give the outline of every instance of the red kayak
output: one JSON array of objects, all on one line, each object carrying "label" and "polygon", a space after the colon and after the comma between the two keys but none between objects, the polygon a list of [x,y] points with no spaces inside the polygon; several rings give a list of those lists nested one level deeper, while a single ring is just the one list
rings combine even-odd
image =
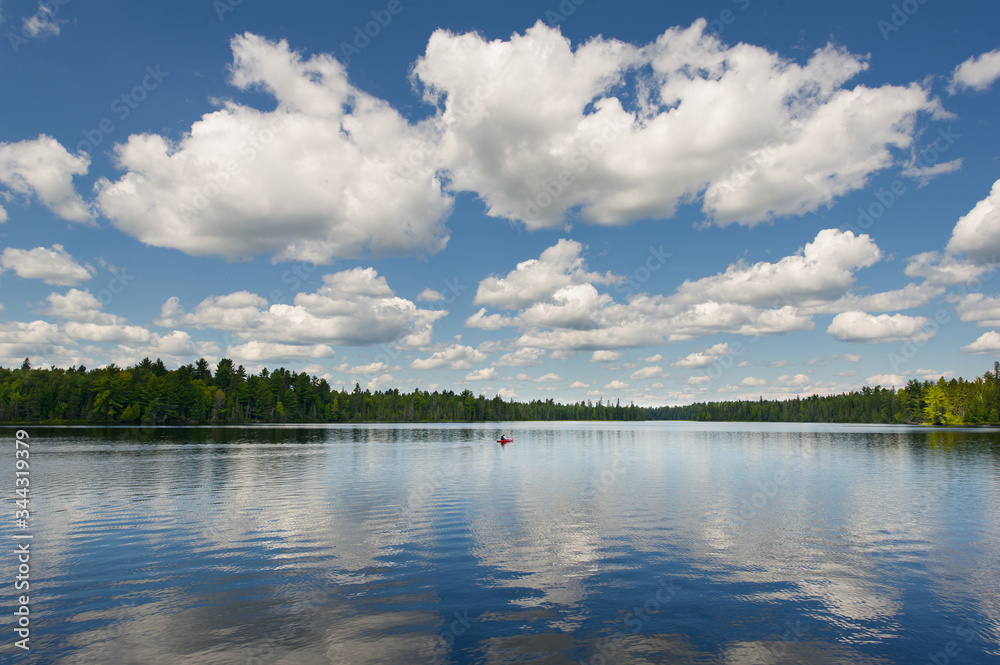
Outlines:
[{"label": "red kayak", "polygon": [[511,438],[502,437],[502,438],[497,440],[497,443],[504,444],[510,443],[514,440]]}]

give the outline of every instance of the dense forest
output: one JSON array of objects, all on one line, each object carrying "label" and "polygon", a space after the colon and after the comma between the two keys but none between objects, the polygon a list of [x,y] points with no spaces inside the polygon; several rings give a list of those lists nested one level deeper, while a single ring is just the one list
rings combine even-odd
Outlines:
[{"label": "dense forest", "polygon": [[685,406],[650,408],[645,409],[647,419],[759,422],[811,422],[901,424],[958,425],[998,424],[1000,407],[1000,368],[996,364],[994,370],[972,381],[959,378],[946,381],[941,377],[937,382],[910,380],[906,386],[898,390],[876,387],[864,387],[859,391],[826,396],[814,396],[785,400],[758,400],[697,403]]},{"label": "dense forest", "polygon": [[879,423],[920,423],[942,425],[995,424],[1000,418],[1000,363],[994,363],[994,370],[971,381],[959,379],[920,382],[915,379],[899,390],[876,387],[835,395],[779,400],[708,402],[675,407],[642,407],[591,401],[563,404],[553,400],[522,402],[464,392],[415,390],[406,394],[396,389],[368,391],[355,384],[353,391],[332,389],[326,380],[282,369],[251,374],[224,357],[212,372],[206,359],[169,371],[160,360],[146,359],[129,368],[112,366],[89,370],[85,367],[34,369],[27,358],[19,369],[0,368],[0,422],[17,423],[137,425],[352,422],[411,422],[556,420],[678,420]]}]

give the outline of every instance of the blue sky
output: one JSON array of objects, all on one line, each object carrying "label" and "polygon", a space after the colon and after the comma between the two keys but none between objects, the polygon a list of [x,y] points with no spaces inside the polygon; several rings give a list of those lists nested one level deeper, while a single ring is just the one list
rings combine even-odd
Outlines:
[{"label": "blue sky", "polygon": [[520,399],[613,400],[649,405],[832,393],[878,384],[900,387],[909,379],[981,375],[1000,354],[1000,301],[992,267],[1000,250],[1000,183],[996,110],[1000,69],[1000,9],[993,2],[809,3],[769,0],[663,3],[576,1],[537,3],[425,3],[409,0],[322,4],[222,0],[160,4],[2,1],[0,5],[0,305],[0,365],[94,366],[160,357],[170,366],[229,357],[251,371],[282,366],[326,377],[335,387],[453,389]]}]

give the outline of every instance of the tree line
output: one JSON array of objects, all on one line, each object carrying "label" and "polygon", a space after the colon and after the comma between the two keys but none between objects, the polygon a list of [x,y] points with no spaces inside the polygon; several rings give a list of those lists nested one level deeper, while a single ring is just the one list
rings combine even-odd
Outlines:
[{"label": "tree line", "polygon": [[994,363],[994,369],[971,381],[960,378],[947,381],[942,377],[935,382],[912,379],[902,388],[864,387],[860,390],[834,395],[778,400],[746,400],[696,403],[684,406],[648,408],[647,419],[758,422],[807,422],[946,425],[950,426],[1000,424],[1000,363]]},{"label": "tree line", "polygon": [[325,379],[280,368],[253,374],[224,357],[213,372],[205,359],[169,371],[161,360],[145,359],[131,367],[32,368],[28,358],[18,369],[0,367],[0,423],[140,425],[361,422],[434,422],[582,420],[609,421],[676,420],[779,422],[912,423],[943,425],[994,424],[1000,422],[1000,365],[974,380],[957,379],[919,382],[915,379],[899,390],[877,387],[835,395],[779,400],[704,402],[674,407],[648,407],[590,400],[566,404],[551,399],[522,402],[475,394],[471,391],[363,390],[357,382],[352,391],[333,389]]},{"label": "tree line", "polygon": [[369,391],[356,383],[352,391],[333,389],[326,380],[283,368],[251,374],[228,358],[221,359],[213,373],[205,359],[169,371],[160,360],[146,359],[126,369],[113,365],[89,370],[85,367],[33,369],[28,358],[19,369],[0,368],[0,422],[19,423],[142,425],[354,422],[443,422],[537,420],[643,420],[643,410],[636,406],[606,403],[565,405],[551,400],[526,402],[504,401],[499,395],[490,399],[467,390],[460,392],[415,390],[405,393],[395,389]]}]

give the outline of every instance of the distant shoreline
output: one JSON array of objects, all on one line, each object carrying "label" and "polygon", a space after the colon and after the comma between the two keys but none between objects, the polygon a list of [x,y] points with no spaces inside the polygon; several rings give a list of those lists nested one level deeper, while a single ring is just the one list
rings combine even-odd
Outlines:
[{"label": "distant shoreline", "polygon": [[169,371],[160,360],[146,360],[125,369],[114,365],[89,370],[85,367],[34,369],[27,358],[20,369],[0,368],[0,424],[138,426],[263,425],[365,423],[490,423],[536,421],[632,422],[639,421],[787,422],[842,424],[883,424],[949,426],[1000,426],[1000,362],[994,364],[994,370],[972,380],[909,381],[904,388],[863,387],[860,391],[777,400],[743,400],[693,403],[681,406],[645,407],[602,399],[563,403],[552,399],[523,402],[474,394],[471,390],[430,392],[417,388],[407,394],[396,389],[365,391],[356,383],[352,391],[332,389],[325,379],[281,369],[251,374],[224,357],[212,372],[206,359]]}]

